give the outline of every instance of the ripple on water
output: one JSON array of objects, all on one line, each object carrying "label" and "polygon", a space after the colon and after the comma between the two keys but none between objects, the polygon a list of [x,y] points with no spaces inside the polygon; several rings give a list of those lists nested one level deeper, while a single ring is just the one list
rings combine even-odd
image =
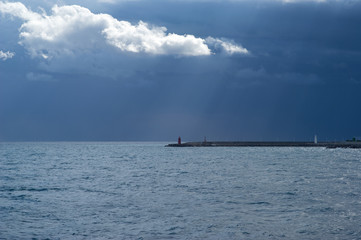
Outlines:
[{"label": "ripple on water", "polygon": [[22,143],[0,144],[0,239],[65,239],[69,238],[76,239],[361,239],[361,163],[359,150],[283,148],[164,148],[164,143]]}]

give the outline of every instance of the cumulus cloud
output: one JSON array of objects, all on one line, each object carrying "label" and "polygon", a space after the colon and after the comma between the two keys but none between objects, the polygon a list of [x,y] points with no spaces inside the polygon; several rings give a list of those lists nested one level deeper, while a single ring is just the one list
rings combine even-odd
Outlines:
[{"label": "cumulus cloud", "polygon": [[211,37],[209,37],[206,39],[206,43],[214,48],[214,51],[220,51],[226,54],[232,55],[233,54],[248,54],[249,52],[247,49],[242,47],[243,46],[238,45],[231,40],[223,39],[219,39]]},{"label": "cumulus cloud", "polygon": [[213,38],[204,39],[187,34],[183,35],[168,33],[165,27],[153,26],[147,23],[141,21],[135,24],[125,21],[120,21],[107,14],[94,14],[89,9],[76,5],[59,6],[55,5],[52,9],[51,14],[33,12],[21,3],[17,2],[12,3],[0,1],[0,12],[22,19],[24,22],[20,29],[20,44],[24,46],[33,57],[40,57],[46,59],[50,59],[55,58],[61,55],[67,55],[71,56],[80,52],[90,52],[99,51],[111,47],[121,52],[142,53],[157,55],[199,56],[212,54],[211,48],[213,45],[217,49],[223,48],[226,53],[231,54],[244,54],[248,51],[237,44]]},{"label": "cumulus cloud", "polygon": [[0,59],[4,61],[13,57],[14,57],[15,53],[7,51],[8,52],[4,52],[0,50]]},{"label": "cumulus cloud", "polygon": [[0,12],[5,13],[7,13],[15,17],[21,18],[21,19],[25,20],[29,20],[38,18],[40,15],[36,13],[33,12],[24,6],[22,3],[18,2],[4,2],[0,1]]}]

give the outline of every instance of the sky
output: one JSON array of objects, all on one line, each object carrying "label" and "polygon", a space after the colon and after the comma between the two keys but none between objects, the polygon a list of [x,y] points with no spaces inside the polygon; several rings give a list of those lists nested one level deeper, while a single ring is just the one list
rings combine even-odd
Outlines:
[{"label": "sky", "polygon": [[273,140],[286,141],[312,141],[316,133],[320,141],[343,140],[361,136],[361,96],[361,0],[200,0],[122,0],[74,1],[62,0],[8,1],[0,0],[0,141],[177,141],[178,135],[185,141],[220,140],[259,141]]}]

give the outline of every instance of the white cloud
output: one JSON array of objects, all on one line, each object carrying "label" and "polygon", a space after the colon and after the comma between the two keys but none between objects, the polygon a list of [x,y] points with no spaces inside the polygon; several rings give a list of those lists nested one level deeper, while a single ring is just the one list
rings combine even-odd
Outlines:
[{"label": "white cloud", "polygon": [[208,45],[213,47],[215,51],[220,51],[226,54],[232,55],[233,54],[248,54],[249,52],[248,50],[230,40],[224,39],[217,39],[212,37],[208,37],[206,40],[206,42]]},{"label": "white cloud", "polygon": [[211,50],[207,44],[208,42],[224,48],[228,54],[247,53],[241,46],[218,39],[210,38],[212,41],[207,40],[190,35],[180,35],[172,33],[167,33],[167,29],[163,27],[152,26],[146,23],[141,21],[137,24],[132,24],[126,21],[120,21],[107,14],[94,14],[89,9],[75,5],[67,6],[59,6],[55,5],[52,9],[52,14],[48,15],[44,12],[40,14],[32,11],[19,2],[12,3],[0,1],[0,12],[9,14],[24,20],[20,30],[20,44],[24,46],[33,57],[39,57],[50,60],[61,55],[66,55],[71,56],[80,52],[88,52],[101,51],[107,48],[112,47],[122,52],[142,53],[160,55],[170,55],[199,56],[212,54]]},{"label": "white cloud", "polygon": [[4,61],[6,60],[14,57],[15,53],[7,51],[8,52],[4,52],[0,50],[0,59]]},{"label": "white cloud", "polygon": [[0,12],[5,13],[7,13],[15,17],[22,18],[20,19],[27,20],[35,19],[39,17],[40,17],[40,15],[36,13],[33,12],[24,6],[22,3],[18,2],[4,2],[0,1]]}]

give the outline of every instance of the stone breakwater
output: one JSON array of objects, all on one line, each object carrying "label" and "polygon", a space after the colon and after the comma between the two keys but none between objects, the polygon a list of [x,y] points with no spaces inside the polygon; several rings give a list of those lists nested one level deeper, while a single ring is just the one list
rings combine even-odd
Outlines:
[{"label": "stone breakwater", "polygon": [[225,141],[223,142],[220,141],[216,142],[188,142],[180,144],[169,144],[165,147],[315,147],[338,148],[361,148],[361,142],[321,142],[317,143],[311,142],[255,142],[257,141],[251,142],[244,141],[240,142],[231,142]]}]

